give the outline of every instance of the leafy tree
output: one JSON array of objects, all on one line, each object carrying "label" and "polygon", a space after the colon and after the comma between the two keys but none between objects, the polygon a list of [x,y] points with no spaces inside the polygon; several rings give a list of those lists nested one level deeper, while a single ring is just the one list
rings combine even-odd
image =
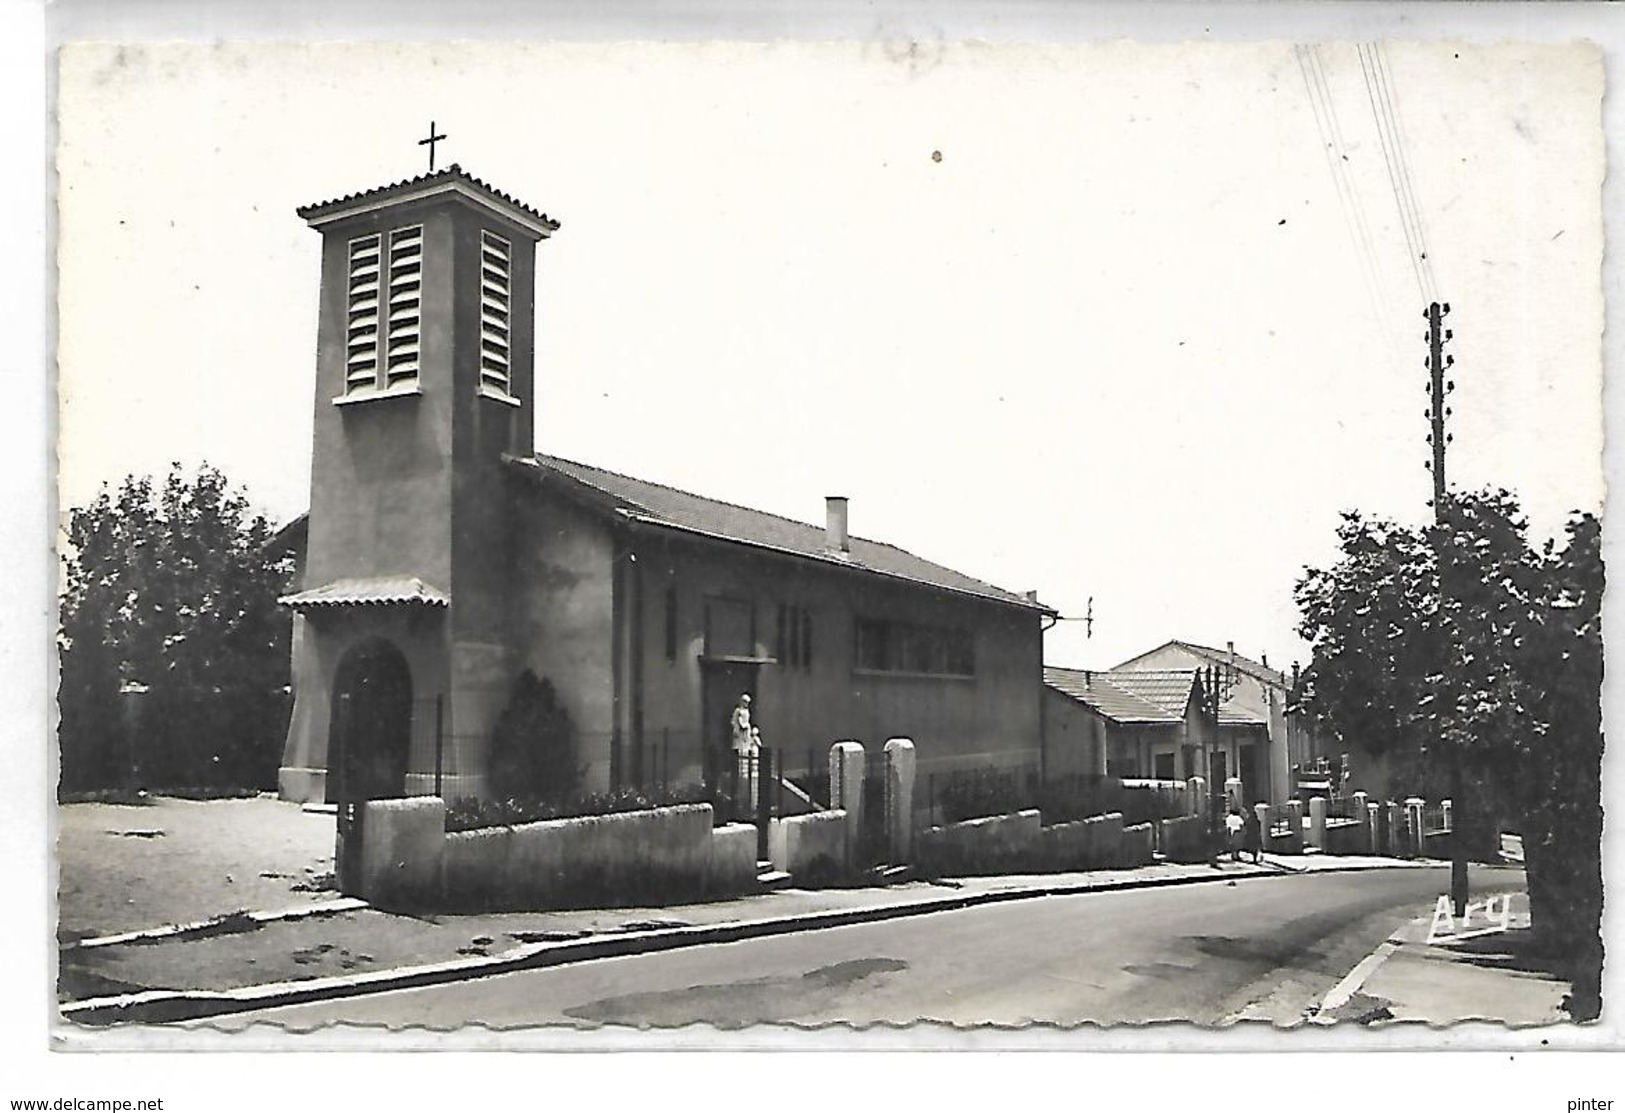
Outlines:
[{"label": "leafy tree", "polygon": [[1441,529],[1417,530],[1348,513],[1338,531],[1341,557],[1330,569],[1309,569],[1294,589],[1301,616],[1299,631],[1315,648],[1301,693],[1304,709],[1332,733],[1393,757],[1395,769],[1418,784],[1432,764],[1434,784],[1444,786],[1443,770],[1459,762],[1464,781],[1456,835],[1481,854],[1493,851],[1503,816],[1524,833],[1528,885],[1535,927],[1574,981],[1573,1016],[1595,1016],[1600,1005],[1601,811],[1600,793],[1602,648],[1600,622],[1603,581],[1599,524],[1590,514],[1571,520],[1564,549],[1532,550],[1517,500],[1500,490],[1450,495]]},{"label": "leafy tree", "polygon": [[576,730],[567,709],[562,705],[551,682],[526,668],[516,680],[511,696],[493,730],[489,775],[492,790],[499,798],[520,801],[532,800],[560,804],[579,793],[583,772],[576,758]]},{"label": "leafy tree", "polygon": [[1600,695],[1603,676],[1602,603],[1605,582],[1599,521],[1590,514],[1572,517],[1562,551],[1548,545],[1544,562],[1547,573],[1534,627],[1524,648],[1530,730],[1520,736],[1515,765],[1532,916],[1537,931],[1552,954],[1564,957],[1573,986],[1567,1008],[1576,1019],[1592,1019],[1600,1014],[1602,882],[1600,849],[1602,836],[1601,767],[1603,744]]},{"label": "leafy tree", "polygon": [[105,487],[89,505],[70,510],[59,628],[62,788],[93,788],[122,783],[130,787],[273,787],[285,731],[290,616],[275,603],[290,581],[292,558],[273,549],[271,525],[219,471],[206,465],[189,478],[175,464],[160,487],[150,478],[127,477],[115,492]]}]

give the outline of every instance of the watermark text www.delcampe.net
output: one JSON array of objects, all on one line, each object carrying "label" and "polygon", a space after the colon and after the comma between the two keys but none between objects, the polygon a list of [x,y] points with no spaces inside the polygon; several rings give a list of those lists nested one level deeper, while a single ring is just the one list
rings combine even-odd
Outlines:
[{"label": "watermark text www.delcampe.net", "polygon": [[162,1113],[164,1106],[163,1099],[101,1099],[58,1098],[54,1099],[14,1099],[10,1101],[10,1110],[50,1111],[54,1113],[150,1113]]}]

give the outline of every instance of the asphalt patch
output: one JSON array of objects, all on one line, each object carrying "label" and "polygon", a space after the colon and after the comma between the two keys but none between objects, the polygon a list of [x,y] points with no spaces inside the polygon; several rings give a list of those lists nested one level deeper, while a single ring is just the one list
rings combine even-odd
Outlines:
[{"label": "asphalt patch", "polygon": [[876,957],[846,961],[810,970],[802,974],[687,987],[680,989],[637,993],[599,999],[562,1010],[567,1017],[596,1024],[617,1024],[648,1028],[704,1023],[723,1029],[737,1029],[757,1024],[781,1022],[833,1004],[842,993],[862,985],[866,992],[874,987],[874,980],[908,969],[908,962],[894,958]]}]

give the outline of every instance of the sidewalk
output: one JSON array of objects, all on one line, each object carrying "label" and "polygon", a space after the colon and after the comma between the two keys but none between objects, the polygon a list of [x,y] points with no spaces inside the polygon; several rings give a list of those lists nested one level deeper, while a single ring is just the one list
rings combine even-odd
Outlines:
[{"label": "sidewalk", "polygon": [[91,1023],[117,1019],[169,1019],[452,980],[535,966],[923,914],[1012,899],[1179,884],[1219,883],[1278,873],[1383,868],[1429,868],[1432,863],[1402,863],[1391,859],[1314,856],[1291,859],[1267,857],[1262,865],[1224,861],[1217,866],[1161,863],[1140,869],[956,879],[853,889],[785,890],[726,901],[670,907],[417,917],[384,913],[352,900],[330,900],[249,915],[238,911],[187,930],[166,929],[65,943],[60,953],[59,994],[66,1018]]},{"label": "sidewalk", "polygon": [[[1433,909],[1409,922],[1353,969],[1308,1018],[1316,1025],[1347,1021],[1375,1026],[1408,1021],[1440,1026],[1471,1020],[1497,1021],[1515,1028],[1564,1022],[1570,1019],[1560,1006],[1571,985],[1546,971],[1530,954],[1530,919],[1526,894],[1518,889],[1510,893],[1510,912],[1503,931],[1499,917],[1492,921],[1480,916],[1461,931],[1443,931],[1430,942],[1436,924]],[[1474,894],[1475,904],[1496,893]]]}]

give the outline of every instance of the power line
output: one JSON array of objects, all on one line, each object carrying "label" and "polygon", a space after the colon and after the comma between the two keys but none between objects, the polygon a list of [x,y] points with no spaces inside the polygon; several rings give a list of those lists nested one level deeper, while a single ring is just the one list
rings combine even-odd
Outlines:
[{"label": "power line", "polygon": [[1330,103],[1323,93],[1323,84],[1315,79],[1310,46],[1294,45],[1294,52],[1309,100],[1319,142],[1338,200],[1341,213],[1359,264],[1360,274],[1373,310],[1379,320],[1385,315],[1381,288],[1369,243],[1355,217],[1355,199],[1350,196],[1351,183],[1343,172],[1340,160],[1344,157],[1338,149],[1329,115]]},{"label": "power line", "polygon": [[1344,140],[1319,47],[1312,44],[1309,48],[1309,59],[1320,88],[1324,107],[1335,146],[1333,164],[1335,172],[1341,176],[1353,211],[1355,223],[1359,233],[1361,248],[1369,265],[1380,296],[1383,287],[1380,278],[1380,269],[1376,264],[1376,253],[1359,194],[1349,170],[1348,147]]},{"label": "power line", "polygon": [[1366,89],[1367,97],[1376,126],[1384,163],[1400,220],[1401,230],[1406,243],[1407,259],[1418,287],[1418,294],[1426,302],[1429,292],[1418,258],[1423,252],[1412,226],[1411,212],[1397,167],[1398,151],[1392,149],[1396,137],[1391,137],[1386,126],[1383,108],[1379,106],[1375,80],[1363,44],[1355,44]]},{"label": "power line", "polygon": [[1407,151],[1407,141],[1386,60],[1386,51],[1381,43],[1372,44],[1371,53],[1378,79],[1378,84],[1387,107],[1398,154],[1402,181],[1408,196],[1421,250],[1420,260],[1428,281],[1430,300],[1436,300],[1438,289],[1427,238],[1423,209],[1417,199],[1413,175],[1410,168]]}]

